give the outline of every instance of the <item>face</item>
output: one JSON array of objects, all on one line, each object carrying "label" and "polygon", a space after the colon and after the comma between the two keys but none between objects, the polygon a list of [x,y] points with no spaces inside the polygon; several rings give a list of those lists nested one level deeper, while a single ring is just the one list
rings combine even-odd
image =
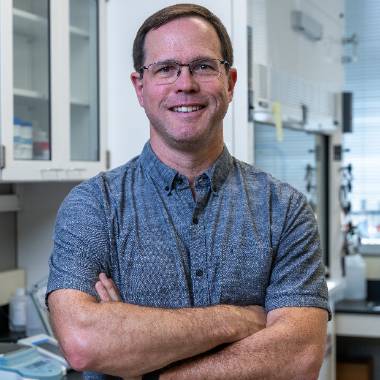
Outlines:
[{"label": "face", "polygon": [[[200,82],[191,75],[187,67],[183,67],[180,75],[174,83],[162,85],[153,84],[146,70],[142,80],[138,73],[133,73],[131,76],[140,104],[144,109],[150,121],[151,143],[155,145],[159,144],[168,148],[183,149],[191,149],[200,148],[201,145],[210,147],[211,144],[223,144],[223,119],[233,95],[233,91],[236,80],[236,70],[231,68],[228,73],[223,67],[221,75],[206,83]],[[199,58],[207,58],[222,59],[219,39],[215,29],[207,22],[197,17],[188,17],[174,20],[147,34],[145,41],[145,66],[157,61],[174,60],[184,64]]]}]

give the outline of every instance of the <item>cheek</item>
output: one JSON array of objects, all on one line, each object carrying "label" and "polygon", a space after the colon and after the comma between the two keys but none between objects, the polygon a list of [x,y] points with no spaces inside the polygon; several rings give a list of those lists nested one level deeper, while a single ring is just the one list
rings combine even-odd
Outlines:
[{"label": "cheek", "polygon": [[157,109],[163,107],[165,103],[166,96],[165,91],[160,90],[159,86],[158,88],[147,88],[143,94],[143,101],[146,107],[150,108],[151,109]]}]

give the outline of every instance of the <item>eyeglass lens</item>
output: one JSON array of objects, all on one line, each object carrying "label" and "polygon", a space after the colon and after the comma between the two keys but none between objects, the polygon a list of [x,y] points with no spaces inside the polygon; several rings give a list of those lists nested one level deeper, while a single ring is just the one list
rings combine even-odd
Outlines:
[{"label": "eyeglass lens", "polygon": [[222,63],[216,59],[203,59],[193,61],[188,64],[181,64],[175,61],[167,61],[154,63],[147,67],[149,72],[150,72],[152,80],[153,80],[158,84],[167,84],[175,82],[181,73],[184,66],[188,66],[190,72],[196,79],[204,82],[212,80],[216,77],[220,75],[221,71],[221,67]]}]

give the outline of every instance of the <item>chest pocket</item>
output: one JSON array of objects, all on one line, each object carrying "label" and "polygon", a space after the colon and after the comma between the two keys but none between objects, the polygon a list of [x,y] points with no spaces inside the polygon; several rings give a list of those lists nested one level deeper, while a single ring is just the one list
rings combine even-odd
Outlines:
[{"label": "chest pocket", "polygon": [[250,244],[244,244],[244,247],[235,247],[230,249],[226,254],[222,271],[220,301],[222,304],[247,305],[259,305],[263,306],[265,303],[265,296],[270,277],[272,260],[273,259],[272,250],[268,247],[257,246],[252,243]]},{"label": "chest pocket", "polygon": [[172,308],[189,306],[190,300],[179,250],[173,247],[171,242],[167,242],[159,241],[153,231],[148,236],[144,236],[144,240],[138,243],[126,242],[120,262],[121,282],[122,280],[124,291],[122,295],[124,301],[135,304],[154,307],[165,307]]}]

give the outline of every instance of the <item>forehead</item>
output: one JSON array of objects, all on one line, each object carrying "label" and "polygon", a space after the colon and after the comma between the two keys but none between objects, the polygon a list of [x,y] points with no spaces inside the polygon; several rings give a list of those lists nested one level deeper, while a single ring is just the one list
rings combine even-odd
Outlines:
[{"label": "forehead", "polygon": [[221,55],[221,46],[219,38],[216,31],[212,25],[202,18],[194,17],[185,17],[171,21],[157,29],[152,30],[147,33],[144,46],[145,58],[145,63],[168,59],[174,59],[184,61],[194,59],[200,57],[206,57],[219,58]]}]

